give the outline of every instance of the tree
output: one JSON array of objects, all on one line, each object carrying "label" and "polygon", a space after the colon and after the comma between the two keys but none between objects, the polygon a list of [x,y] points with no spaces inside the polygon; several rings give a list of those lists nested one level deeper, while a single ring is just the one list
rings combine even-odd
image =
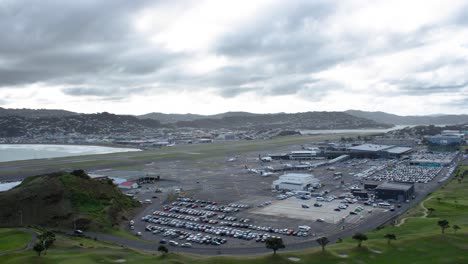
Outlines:
[{"label": "tree", "polygon": [[427,209],[430,215],[431,214],[435,211],[435,209],[431,207],[432,208],[427,208]]},{"label": "tree", "polygon": [[41,252],[44,251],[45,248],[44,247],[42,244],[43,243],[37,243],[33,248],[33,250],[37,252],[38,256],[41,256]]},{"label": "tree", "polygon": [[448,221],[444,219],[445,220],[441,220],[436,223],[441,227],[441,231],[443,235],[445,231],[445,229],[446,229],[450,227],[450,226]]},{"label": "tree", "polygon": [[169,251],[167,247],[163,245],[160,245],[157,250],[162,253],[165,254],[167,254]]},{"label": "tree", "polygon": [[38,235],[39,243],[41,243],[44,248],[45,252],[44,253],[45,256],[47,254],[47,250],[51,247],[56,239],[55,240],[55,235],[54,233],[50,231],[46,231],[40,235]]},{"label": "tree", "polygon": [[438,197],[436,198],[439,203],[441,202],[442,198],[440,197]]},{"label": "tree", "polygon": [[326,245],[330,242],[327,237],[321,237],[317,239],[316,238],[316,242],[322,247],[322,251],[326,251],[325,250]]},{"label": "tree", "polygon": [[271,237],[267,239],[266,238],[265,246],[266,244],[266,248],[274,250],[273,251],[275,255],[278,249],[282,249],[286,247],[285,246],[282,239],[278,237]]},{"label": "tree", "polygon": [[457,225],[453,225],[452,227],[454,231],[455,234],[457,230],[461,229],[461,227]]},{"label": "tree", "polygon": [[390,244],[391,240],[396,240],[396,235],[394,234],[387,234],[383,237],[387,239],[388,244]]},{"label": "tree", "polygon": [[358,242],[358,247],[361,247],[362,242],[368,240],[368,238],[365,234],[361,233],[357,233],[353,235],[352,239],[357,240]]}]

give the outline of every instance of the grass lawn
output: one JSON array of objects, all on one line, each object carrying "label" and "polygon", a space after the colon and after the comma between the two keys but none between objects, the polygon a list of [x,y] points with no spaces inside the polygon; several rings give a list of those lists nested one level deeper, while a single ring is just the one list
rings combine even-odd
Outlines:
[{"label": "grass lawn", "polygon": [[3,228],[1,229],[0,230],[0,253],[2,252],[21,249],[25,248],[31,239],[32,237],[30,234],[17,230]]},{"label": "grass lawn", "polygon": [[[322,264],[335,263],[378,263],[389,264],[398,263],[433,264],[444,263],[468,263],[468,203],[467,199],[468,179],[464,178],[460,184],[455,178],[433,194],[424,203],[425,208],[432,208],[436,210],[425,218],[410,218],[402,226],[388,226],[384,228],[366,233],[369,239],[363,242],[362,248],[356,247],[357,243],[350,238],[345,239],[340,243],[328,246],[325,252],[317,248],[294,252],[281,251],[275,256],[271,254],[258,256],[234,257],[208,257],[171,253],[165,256],[154,253],[141,252],[91,240],[64,237],[57,240],[56,246],[46,256],[38,257],[32,251],[21,253],[0,256],[0,263],[102,263],[115,263],[124,259],[126,263],[178,263],[197,264],[201,263],[216,264],[220,263],[233,264],[271,264],[294,263],[318,263]],[[447,219],[451,225],[457,225],[462,228],[455,233],[451,227],[442,234],[437,222],[442,219]],[[397,240],[388,244],[384,235],[389,233],[396,234]],[[409,215],[420,216],[422,207],[417,205]],[[459,170],[467,170],[468,166],[459,168]],[[288,258],[298,258],[294,262]]]}]

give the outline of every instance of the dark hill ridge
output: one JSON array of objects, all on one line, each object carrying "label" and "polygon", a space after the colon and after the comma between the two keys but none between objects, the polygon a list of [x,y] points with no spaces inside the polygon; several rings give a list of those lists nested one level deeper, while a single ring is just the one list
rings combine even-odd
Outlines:
[{"label": "dark hill ridge", "polygon": [[0,117],[9,116],[33,117],[56,117],[71,116],[79,114],[77,113],[64,110],[46,109],[21,109],[1,108],[0,106]]},{"label": "dark hill ridge", "polygon": [[152,119],[157,120],[164,124],[171,123],[175,123],[181,121],[193,121],[203,119],[221,119],[225,117],[240,116],[255,116],[260,114],[256,114],[245,112],[229,112],[212,115],[207,115],[189,114],[191,113],[183,114],[171,114],[159,113],[153,112],[155,113],[150,113],[138,116],[138,118],[143,119]]},{"label": "dark hill ridge", "polygon": [[357,110],[348,110],[344,112],[357,117],[358,117],[372,120],[376,122],[388,124],[401,125],[439,125],[462,124],[468,122],[468,115],[464,114],[460,115],[442,115],[442,114],[427,116],[401,116],[387,113],[383,112],[369,112]]},{"label": "dark hill ridge", "polygon": [[17,137],[24,136],[33,137],[37,135],[52,134],[61,133],[65,134],[76,133],[87,135],[93,134],[96,135],[108,135],[112,133],[130,133],[136,130],[141,131],[148,128],[152,129],[161,127],[160,122],[156,120],[144,119],[139,119],[134,116],[120,115],[110,114],[105,112],[97,114],[81,114],[69,116],[53,117],[30,117],[16,116],[0,117],[0,137]]},{"label": "dark hill ridge", "polygon": [[226,116],[217,119],[213,118],[200,119],[192,121],[180,121],[176,123],[177,127],[212,128],[238,128],[261,129],[271,129],[275,128],[292,129],[347,129],[370,128],[387,128],[392,126],[387,124],[383,124],[363,118],[355,117],[342,112],[307,112],[301,113],[287,114],[288,113],[266,114],[236,115]]},{"label": "dark hill ridge", "polygon": [[6,192],[0,192],[0,226],[40,225],[50,227],[57,227],[91,229],[99,229],[118,224],[131,209],[138,206],[138,202],[125,195],[111,182],[93,180],[82,171],[75,171],[71,173],[61,172],[30,177],[24,180],[22,184]]}]

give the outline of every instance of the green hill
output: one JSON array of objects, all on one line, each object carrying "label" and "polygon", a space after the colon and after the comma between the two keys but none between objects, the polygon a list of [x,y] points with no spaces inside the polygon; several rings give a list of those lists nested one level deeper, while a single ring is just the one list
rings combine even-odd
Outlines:
[{"label": "green hill", "polygon": [[78,170],[71,173],[61,172],[30,177],[24,180],[22,184],[6,192],[0,192],[0,226],[6,227],[11,226],[40,225],[38,226],[73,228],[98,230],[118,224],[139,203],[126,196],[110,181],[97,181],[92,179],[82,171]]}]

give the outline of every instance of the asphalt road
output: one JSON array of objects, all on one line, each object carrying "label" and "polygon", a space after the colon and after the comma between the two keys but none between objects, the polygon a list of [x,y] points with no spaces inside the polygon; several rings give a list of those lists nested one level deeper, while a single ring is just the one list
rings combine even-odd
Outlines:
[{"label": "asphalt road", "polygon": [[22,249],[15,250],[3,252],[0,253],[0,256],[7,255],[9,254],[23,252],[32,249],[37,239],[37,233],[31,230],[23,228],[15,228],[15,229],[23,232],[28,233],[32,235],[32,237],[30,241],[26,247]]}]

